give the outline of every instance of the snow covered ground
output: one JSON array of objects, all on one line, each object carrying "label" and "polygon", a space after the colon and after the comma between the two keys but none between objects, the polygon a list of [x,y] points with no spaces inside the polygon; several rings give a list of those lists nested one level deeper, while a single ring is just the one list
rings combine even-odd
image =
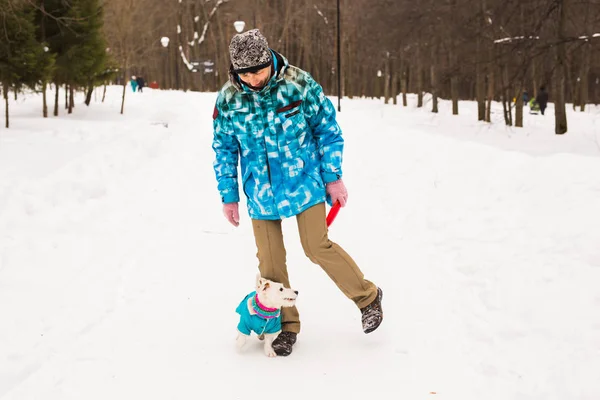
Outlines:
[{"label": "snow covered ground", "polygon": [[563,136],[553,135],[553,108],[545,117],[525,115],[525,129],[504,127],[499,106],[492,125],[475,122],[476,104],[461,102],[461,116],[452,116],[445,101],[438,116],[412,106],[404,108],[366,99],[344,100],[339,120],[346,136],[345,177],[351,200],[330,228],[330,236],[355,258],[367,276],[384,289],[385,321],[371,336],[361,333],[359,312],[302,252],[294,219],[283,221],[289,268],[304,326],[291,357],[267,359],[255,339],[244,354],[235,353],[236,305],[252,289],[257,265],[250,221],[245,211],[237,230],[223,219],[212,167],[212,113],[215,94],[151,91],[128,95],[124,117],[119,114],[120,88],[112,87],[105,103],[86,108],[79,99],[73,115],[42,120],[39,96],[22,96],[12,107],[12,129],[0,129],[0,400],[215,399],[281,398],[449,400],[599,400],[600,389],[600,108],[591,107],[586,113],[569,113],[569,132]]}]

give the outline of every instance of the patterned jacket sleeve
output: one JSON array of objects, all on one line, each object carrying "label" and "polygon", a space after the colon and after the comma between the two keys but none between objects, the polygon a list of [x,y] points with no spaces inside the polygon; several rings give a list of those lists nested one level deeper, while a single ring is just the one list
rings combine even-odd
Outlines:
[{"label": "patterned jacket sleeve", "polygon": [[336,181],[342,177],[342,163],[344,142],[341,130],[336,120],[336,113],[333,105],[323,92],[322,88],[312,77],[308,76],[305,97],[305,114],[310,127],[318,145],[318,149],[321,159],[321,175],[325,183]]},{"label": "patterned jacket sleeve", "polygon": [[233,131],[233,126],[231,121],[223,111],[226,106],[221,93],[217,99],[213,115],[213,122],[214,134],[212,147],[215,153],[216,157],[213,165],[222,202],[227,203],[240,202],[238,185],[237,170],[239,155],[239,146]]}]

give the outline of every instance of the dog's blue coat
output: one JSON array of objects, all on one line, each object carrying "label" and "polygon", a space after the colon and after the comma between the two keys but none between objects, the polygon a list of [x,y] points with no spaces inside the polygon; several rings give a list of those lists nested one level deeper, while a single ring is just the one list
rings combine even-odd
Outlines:
[{"label": "dog's blue coat", "polygon": [[238,325],[238,330],[245,335],[250,335],[252,330],[258,335],[275,333],[281,330],[281,315],[276,318],[267,320],[257,315],[251,315],[248,308],[248,300],[252,298],[257,292],[252,292],[245,297],[235,311],[240,315],[240,321]]}]

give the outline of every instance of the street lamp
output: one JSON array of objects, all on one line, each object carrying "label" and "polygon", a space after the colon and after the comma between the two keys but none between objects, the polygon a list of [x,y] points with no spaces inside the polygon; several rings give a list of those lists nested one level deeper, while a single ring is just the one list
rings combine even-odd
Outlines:
[{"label": "street lamp", "polygon": [[340,25],[340,0],[337,0],[337,68],[338,80],[337,84],[338,98],[338,112],[341,112],[341,54],[341,49],[340,30],[341,32]]},{"label": "street lamp", "polygon": [[235,21],[233,25],[234,25],[235,30],[239,33],[240,33],[244,30],[245,24],[245,22],[243,21],[237,20],[239,21]]},{"label": "street lamp", "polygon": [[168,56],[168,47],[170,40],[168,37],[162,37],[160,40],[161,44],[165,50],[163,53],[163,77],[164,81],[162,86],[164,90],[167,86],[167,81],[170,75],[168,71],[169,67]]}]

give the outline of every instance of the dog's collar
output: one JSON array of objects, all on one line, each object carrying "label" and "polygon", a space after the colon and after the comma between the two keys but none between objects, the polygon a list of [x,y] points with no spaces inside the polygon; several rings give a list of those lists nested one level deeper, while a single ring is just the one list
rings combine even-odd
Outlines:
[{"label": "dog's collar", "polygon": [[252,307],[254,312],[259,316],[266,319],[272,319],[276,318],[280,316],[280,309],[267,307],[260,303],[258,298],[258,294],[255,294],[252,299]]}]

